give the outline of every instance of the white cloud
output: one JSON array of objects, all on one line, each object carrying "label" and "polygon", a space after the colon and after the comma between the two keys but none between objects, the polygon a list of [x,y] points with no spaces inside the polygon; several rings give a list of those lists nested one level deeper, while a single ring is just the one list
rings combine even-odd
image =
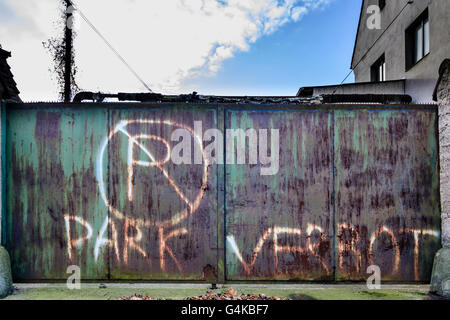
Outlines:
[{"label": "white cloud", "polygon": [[[311,10],[327,4],[330,0],[141,0],[80,0],[74,1],[84,13],[155,91],[166,93],[179,93],[184,91],[184,81],[196,76],[214,75],[221,67],[223,61],[232,58],[237,52],[249,50],[251,44],[264,36],[272,33],[285,24],[292,21],[298,21]],[[56,33],[55,24],[58,14],[57,0],[2,0],[3,4],[14,12],[13,17],[1,22],[0,37],[4,48],[13,51],[11,62],[24,99],[48,99],[57,96],[55,83],[50,80],[49,68],[51,60],[41,44],[45,40]],[[90,28],[82,21],[76,42],[77,63],[80,70],[78,77],[79,86],[87,90],[100,90],[104,92],[133,91],[146,91],[120,62]]]},{"label": "white cloud", "polygon": [[292,11],[291,15],[293,20],[296,21],[300,20],[308,11],[309,10],[305,7],[296,7],[292,9]]}]

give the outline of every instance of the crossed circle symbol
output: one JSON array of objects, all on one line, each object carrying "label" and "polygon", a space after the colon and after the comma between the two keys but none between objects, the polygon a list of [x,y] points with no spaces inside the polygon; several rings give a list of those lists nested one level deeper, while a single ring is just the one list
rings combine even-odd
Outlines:
[{"label": "crossed circle symbol", "polygon": [[[96,173],[100,191],[102,198],[110,212],[117,218],[121,220],[126,219],[134,220],[135,225],[139,226],[148,227],[153,226],[167,228],[178,224],[189,216],[195,213],[199,207],[206,190],[208,177],[208,169],[209,165],[208,160],[203,150],[202,138],[197,135],[192,128],[185,125],[170,121],[156,120],[122,120],[104,140],[101,146],[97,162],[97,168]],[[120,133],[125,135],[132,143],[138,145],[141,149],[152,161],[148,165],[159,169],[177,194],[186,204],[186,208],[177,213],[170,218],[162,221],[156,221],[154,222],[149,219],[132,218],[126,217],[120,209],[114,207],[108,198],[103,177],[103,163],[105,154],[108,146],[112,138]],[[194,201],[189,200],[183,193],[180,188],[163,167],[163,166],[170,158],[170,152],[169,143],[164,139],[160,137],[152,135],[142,135],[133,136],[125,129],[131,124],[164,125],[184,129],[188,131],[193,135],[195,143],[199,144],[202,151],[203,164],[202,173],[202,184],[199,192]],[[159,141],[165,145],[167,149],[167,153],[164,160],[158,161],[149,150],[138,141],[140,139],[147,139]]]}]

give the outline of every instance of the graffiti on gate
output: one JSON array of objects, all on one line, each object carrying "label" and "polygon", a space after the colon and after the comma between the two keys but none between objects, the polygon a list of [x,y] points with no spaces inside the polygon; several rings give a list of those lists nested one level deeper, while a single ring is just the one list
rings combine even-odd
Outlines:
[{"label": "graffiti on gate", "polygon": [[[278,257],[280,253],[296,253],[312,257],[318,261],[327,275],[332,267],[325,262],[318,249],[322,242],[330,241],[330,236],[325,234],[322,227],[316,225],[308,224],[305,232],[300,228],[281,227],[277,226],[266,229],[259,239],[250,256],[250,260],[245,260],[239,247],[233,235],[227,236],[227,241],[232,251],[237,258],[246,274],[250,277],[253,273],[254,266],[264,246],[271,240],[275,274],[280,274]],[[375,245],[381,235],[385,234],[390,238],[393,258],[392,275],[398,274],[401,260],[401,252],[398,237],[405,234],[411,234],[414,238],[414,274],[415,280],[420,281],[419,258],[420,239],[425,236],[440,237],[440,232],[436,230],[424,230],[404,228],[405,229],[399,229],[394,233],[391,229],[386,226],[382,225],[372,232],[369,242],[368,251],[369,260],[367,264],[372,265],[376,257]],[[349,224],[339,224],[338,229],[338,267],[341,271],[345,269],[343,261],[344,256],[352,255],[356,260],[353,266],[349,267],[359,274],[362,269],[362,255],[361,250],[356,246],[360,240],[358,228]],[[299,237],[304,234],[306,240],[304,246],[292,245],[279,245],[278,239],[280,235],[289,235]],[[344,232],[350,232],[351,236],[350,240],[344,241],[343,236]],[[318,241],[312,242],[312,235],[317,232],[319,234]]]},{"label": "graffiti on gate", "polygon": [[[181,273],[183,270],[182,266],[168,244],[169,240],[189,233],[185,227],[177,227],[189,216],[196,212],[205,193],[208,179],[208,171],[209,161],[204,152],[202,139],[191,127],[170,121],[156,120],[125,120],[120,122],[104,140],[98,153],[96,173],[100,194],[105,204],[112,216],[106,218],[95,240],[94,254],[96,262],[103,247],[110,247],[113,251],[118,262],[128,264],[129,250],[137,250],[144,258],[149,259],[147,253],[140,245],[143,235],[143,229],[157,228],[159,254],[159,263],[161,270],[165,272],[166,255],[170,256]],[[109,198],[104,178],[103,166],[110,141],[117,135],[123,134],[128,141],[127,169],[128,173],[127,200],[133,202],[134,189],[133,178],[136,166],[157,168],[168,182],[174,192],[186,205],[184,209],[174,214],[170,218],[160,221],[153,221],[149,215],[144,218],[131,217],[114,206]],[[181,186],[172,178],[167,170],[163,165],[169,161],[171,153],[171,148],[169,143],[165,138],[154,135],[142,134],[133,135],[127,130],[128,126],[134,124],[152,126],[165,126],[187,130],[194,138],[195,143],[199,144],[203,159],[202,170],[202,183],[197,195],[194,200],[190,200],[183,192]],[[91,225],[80,217],[66,214],[65,219],[68,246],[67,250],[70,260],[73,261],[74,255],[73,248],[81,248],[85,243],[93,238],[94,233]],[[157,160],[155,155],[143,144],[143,140],[151,140],[160,142],[166,149],[165,155],[162,160]],[[72,238],[72,230],[74,222],[80,224],[86,231],[84,235],[77,239]],[[135,148],[139,148],[151,161],[143,161],[134,159]],[[119,231],[123,231],[123,245],[119,246]],[[123,223],[123,230],[119,230],[116,226],[118,220]],[[119,247],[123,248],[121,255]],[[110,238],[106,237],[109,232]]]},{"label": "graffiti on gate", "polygon": [[[146,233],[151,231],[156,234],[160,270],[166,272],[167,257],[172,260],[179,272],[183,272],[182,265],[170,246],[170,242],[189,234],[190,230],[181,224],[190,216],[196,213],[206,192],[211,161],[203,146],[204,141],[197,131],[186,125],[166,120],[125,120],[118,123],[102,143],[97,157],[96,174],[100,196],[112,216],[106,217],[100,229],[96,233],[90,223],[78,215],[68,214],[64,216],[67,240],[67,251],[69,259],[73,262],[76,249],[80,249],[90,241],[95,241],[93,256],[97,262],[102,251],[109,247],[116,261],[127,265],[129,261],[129,252],[135,251],[151,264],[151,259],[140,243]],[[126,162],[127,174],[126,198],[131,204],[135,199],[135,187],[134,182],[136,167],[157,169],[170,186],[173,192],[185,205],[183,209],[162,220],[154,220],[149,213],[143,218],[133,217],[122,211],[109,196],[105,179],[104,164],[112,139],[118,136],[124,137],[127,141],[127,158]],[[326,233],[323,227],[315,224],[307,224],[305,229],[294,226],[271,226],[263,231],[254,248],[239,247],[234,234],[227,235],[227,243],[230,250],[238,260],[245,274],[252,275],[254,267],[264,248],[271,244],[275,274],[280,274],[279,256],[283,254],[296,254],[305,255],[318,261],[324,273],[329,274],[333,267],[322,255],[319,249],[321,242],[330,242],[332,235]],[[165,166],[171,158],[173,150],[169,141],[155,134],[141,133],[131,133],[128,127],[133,125],[167,127],[185,130],[192,136],[196,146],[201,152],[201,185],[194,198],[190,199],[183,191],[183,185],[175,180]],[[365,246],[368,251],[368,264],[373,264],[376,258],[376,245],[382,235],[386,236],[390,239],[392,260],[392,274],[398,273],[402,258],[399,237],[406,234],[412,235],[414,242],[414,276],[416,280],[420,279],[419,261],[421,240],[423,236],[440,237],[439,230],[402,228],[394,230],[385,225],[381,225],[372,230]],[[357,246],[361,240],[359,227],[344,223],[337,225],[337,254],[336,266],[340,271],[350,267],[344,265],[344,256],[353,256],[351,269],[358,273],[363,270],[361,249]],[[159,160],[149,147],[145,145],[145,141],[159,142],[166,150]],[[284,236],[305,237],[306,241],[302,246],[292,244],[280,243],[279,238]],[[144,161],[135,157],[135,149],[146,155],[149,161]],[[81,235],[74,232],[77,226],[83,229]],[[247,260],[242,252],[248,252],[250,248],[251,252]],[[344,239],[344,232],[351,235],[349,239]],[[318,234],[318,238],[312,239]]]}]

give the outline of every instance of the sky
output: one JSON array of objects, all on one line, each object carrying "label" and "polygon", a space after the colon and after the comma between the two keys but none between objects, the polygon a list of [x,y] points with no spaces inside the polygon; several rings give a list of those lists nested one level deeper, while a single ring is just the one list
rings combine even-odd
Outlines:
[{"label": "sky", "polygon": [[[75,4],[146,82],[153,91],[165,94],[186,94],[194,91],[207,95],[248,95],[293,96],[301,86],[339,84],[349,72],[362,0],[114,0],[73,0]],[[13,52],[9,61],[23,101],[55,101],[59,99],[57,82],[52,72],[52,57],[41,43],[61,32],[61,27],[58,23],[62,8],[58,0],[0,0],[0,44],[5,50]],[[81,90],[112,93],[123,92],[147,92],[145,88],[120,61],[98,36],[79,15],[75,13],[75,56],[78,69],[77,82]],[[350,76],[346,82],[352,82],[354,76]]]}]

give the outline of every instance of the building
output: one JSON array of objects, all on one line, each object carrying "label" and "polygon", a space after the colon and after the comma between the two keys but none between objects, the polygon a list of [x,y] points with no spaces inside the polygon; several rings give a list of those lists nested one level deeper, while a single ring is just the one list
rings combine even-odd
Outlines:
[{"label": "building", "polygon": [[311,96],[325,94],[405,94],[411,96],[413,103],[433,103],[433,93],[439,74],[438,70],[441,62],[450,57],[450,0],[363,0],[358,28],[351,65],[355,78],[355,83],[351,84],[316,87],[304,87],[299,90],[297,96]]},{"label": "building", "polygon": [[8,100],[14,102],[22,102],[19,96],[19,92],[10,67],[7,62],[7,58],[11,57],[11,53],[0,48],[0,100]]}]

